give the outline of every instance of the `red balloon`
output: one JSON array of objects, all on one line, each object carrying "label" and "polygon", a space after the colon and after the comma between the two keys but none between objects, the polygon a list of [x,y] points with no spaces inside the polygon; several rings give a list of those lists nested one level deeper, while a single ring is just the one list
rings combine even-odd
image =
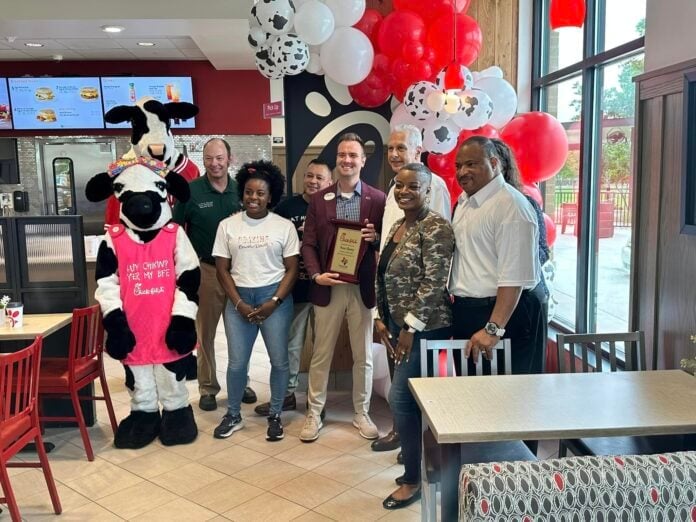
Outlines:
[{"label": "red balloon", "polygon": [[490,138],[499,138],[499,134],[496,128],[491,125],[487,124],[477,129],[471,130],[462,130],[458,137],[458,144],[457,149],[469,138],[473,136],[482,136]]},{"label": "red balloon", "polygon": [[547,243],[549,247],[553,246],[557,238],[557,234],[556,225],[551,217],[544,213],[544,219],[546,231]]},{"label": "red balloon", "polygon": [[354,27],[364,33],[371,41],[375,49],[377,45],[377,38],[379,27],[383,20],[383,17],[381,13],[375,9],[366,9],[362,17],[353,27]]},{"label": "red balloon", "polygon": [[454,9],[457,13],[464,12],[468,9],[471,0],[393,0],[393,6],[394,10],[401,11],[410,10],[422,16],[424,20],[429,21],[439,17],[453,12]]},{"label": "red balloon", "polygon": [[500,138],[508,144],[513,151],[520,171],[522,182],[526,184],[543,181],[552,177],[564,166],[568,152],[568,142],[566,133],[560,122],[548,113],[538,112],[529,112],[516,117],[505,126],[500,133]]},{"label": "red balloon", "polygon": [[405,43],[412,41],[423,41],[426,30],[425,24],[421,16],[411,11],[394,11],[387,15],[383,20],[379,27],[378,34],[378,45],[380,52],[384,53],[391,57],[396,57],[401,55]]},{"label": "red balloon", "polygon": [[474,19],[463,13],[456,14],[456,48],[453,57],[453,14],[449,13],[436,19],[429,25],[426,42],[435,51],[435,57],[432,65],[437,69],[441,69],[454,60],[467,67],[476,60],[482,45],[483,36],[480,27]]},{"label": "red balloon", "polygon": [[390,86],[385,83],[383,78],[373,69],[366,79],[359,83],[348,87],[349,92],[354,101],[359,105],[366,108],[375,108],[380,106],[388,100],[391,94]]},{"label": "red balloon", "polygon": [[451,154],[441,154],[429,153],[427,159],[427,164],[430,169],[446,180],[454,176],[455,173],[454,168],[454,160]]},{"label": "red balloon", "polygon": [[543,209],[543,198],[541,193],[538,187],[535,184],[527,185],[526,184],[522,186],[522,192],[526,195],[532,198]]},{"label": "red balloon", "polygon": [[411,63],[415,63],[419,61],[423,57],[424,53],[424,46],[422,42],[418,41],[409,41],[404,44],[402,51],[402,56],[407,62]]},{"label": "red balloon", "polygon": [[373,65],[373,69],[381,74],[385,74],[391,71],[391,60],[386,54],[379,53],[374,56]]}]

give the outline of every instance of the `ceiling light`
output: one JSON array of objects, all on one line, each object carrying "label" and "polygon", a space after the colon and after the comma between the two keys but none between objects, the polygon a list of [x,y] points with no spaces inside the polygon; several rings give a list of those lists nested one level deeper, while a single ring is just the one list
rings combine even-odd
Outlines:
[{"label": "ceiling light", "polygon": [[121,26],[103,25],[105,26],[101,26],[101,30],[108,33],[118,33],[122,32],[125,28]]},{"label": "ceiling light", "polygon": [[45,46],[43,45],[45,44],[34,42],[27,42],[23,44],[27,47],[37,48]]},{"label": "ceiling light", "polygon": [[155,43],[151,42],[138,42],[138,45],[144,47],[152,47],[156,45]]}]

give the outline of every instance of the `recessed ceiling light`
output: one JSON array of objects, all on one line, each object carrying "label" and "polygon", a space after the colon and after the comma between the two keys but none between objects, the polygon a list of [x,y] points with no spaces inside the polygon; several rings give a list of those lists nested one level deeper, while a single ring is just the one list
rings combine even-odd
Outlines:
[{"label": "recessed ceiling light", "polygon": [[156,45],[155,43],[151,42],[138,42],[139,47],[140,46],[147,47],[152,47]]},{"label": "recessed ceiling light", "polygon": [[44,44],[35,42],[26,42],[24,45],[28,47],[38,48],[44,46]]},{"label": "recessed ceiling light", "polygon": [[101,30],[108,33],[118,33],[122,32],[125,28],[121,26],[103,25],[105,26],[101,26]]}]

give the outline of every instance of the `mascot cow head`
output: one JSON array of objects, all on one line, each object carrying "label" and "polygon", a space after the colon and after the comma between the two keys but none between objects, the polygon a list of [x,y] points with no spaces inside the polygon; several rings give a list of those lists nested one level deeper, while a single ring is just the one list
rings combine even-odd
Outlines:
[{"label": "mascot cow head", "polygon": [[171,131],[171,119],[188,119],[197,115],[199,111],[198,107],[188,102],[172,102],[163,104],[151,97],[144,97],[137,101],[136,105],[122,105],[114,107],[105,114],[105,120],[109,123],[116,124],[129,121],[132,127],[131,143],[133,148],[125,157],[131,159],[139,157],[150,157],[163,162],[167,167],[172,168],[178,156]]},{"label": "mascot cow head", "polygon": [[172,219],[171,209],[167,201],[168,194],[183,202],[189,201],[190,193],[187,181],[179,174],[169,171],[164,163],[151,158],[139,157],[135,159],[121,159],[110,165],[107,172],[99,173],[89,180],[85,190],[88,201],[101,202],[113,194],[120,203],[120,217],[127,227],[137,231],[159,230]]}]

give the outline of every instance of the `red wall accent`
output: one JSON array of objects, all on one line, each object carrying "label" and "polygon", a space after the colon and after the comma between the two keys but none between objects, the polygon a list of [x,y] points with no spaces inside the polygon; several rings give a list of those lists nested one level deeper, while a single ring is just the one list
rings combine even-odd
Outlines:
[{"label": "red wall accent", "polygon": [[[271,122],[262,118],[262,104],[270,101],[270,85],[268,80],[255,70],[216,70],[208,61],[113,61],[15,62],[1,62],[0,76],[14,77],[26,75],[37,76],[108,76],[112,75],[157,76],[191,76],[194,100],[200,111],[196,118],[196,129],[175,129],[174,134],[270,135],[271,131]],[[87,130],[72,130],[30,131],[0,131],[0,136],[73,135],[129,135],[130,131],[121,129]]]}]

